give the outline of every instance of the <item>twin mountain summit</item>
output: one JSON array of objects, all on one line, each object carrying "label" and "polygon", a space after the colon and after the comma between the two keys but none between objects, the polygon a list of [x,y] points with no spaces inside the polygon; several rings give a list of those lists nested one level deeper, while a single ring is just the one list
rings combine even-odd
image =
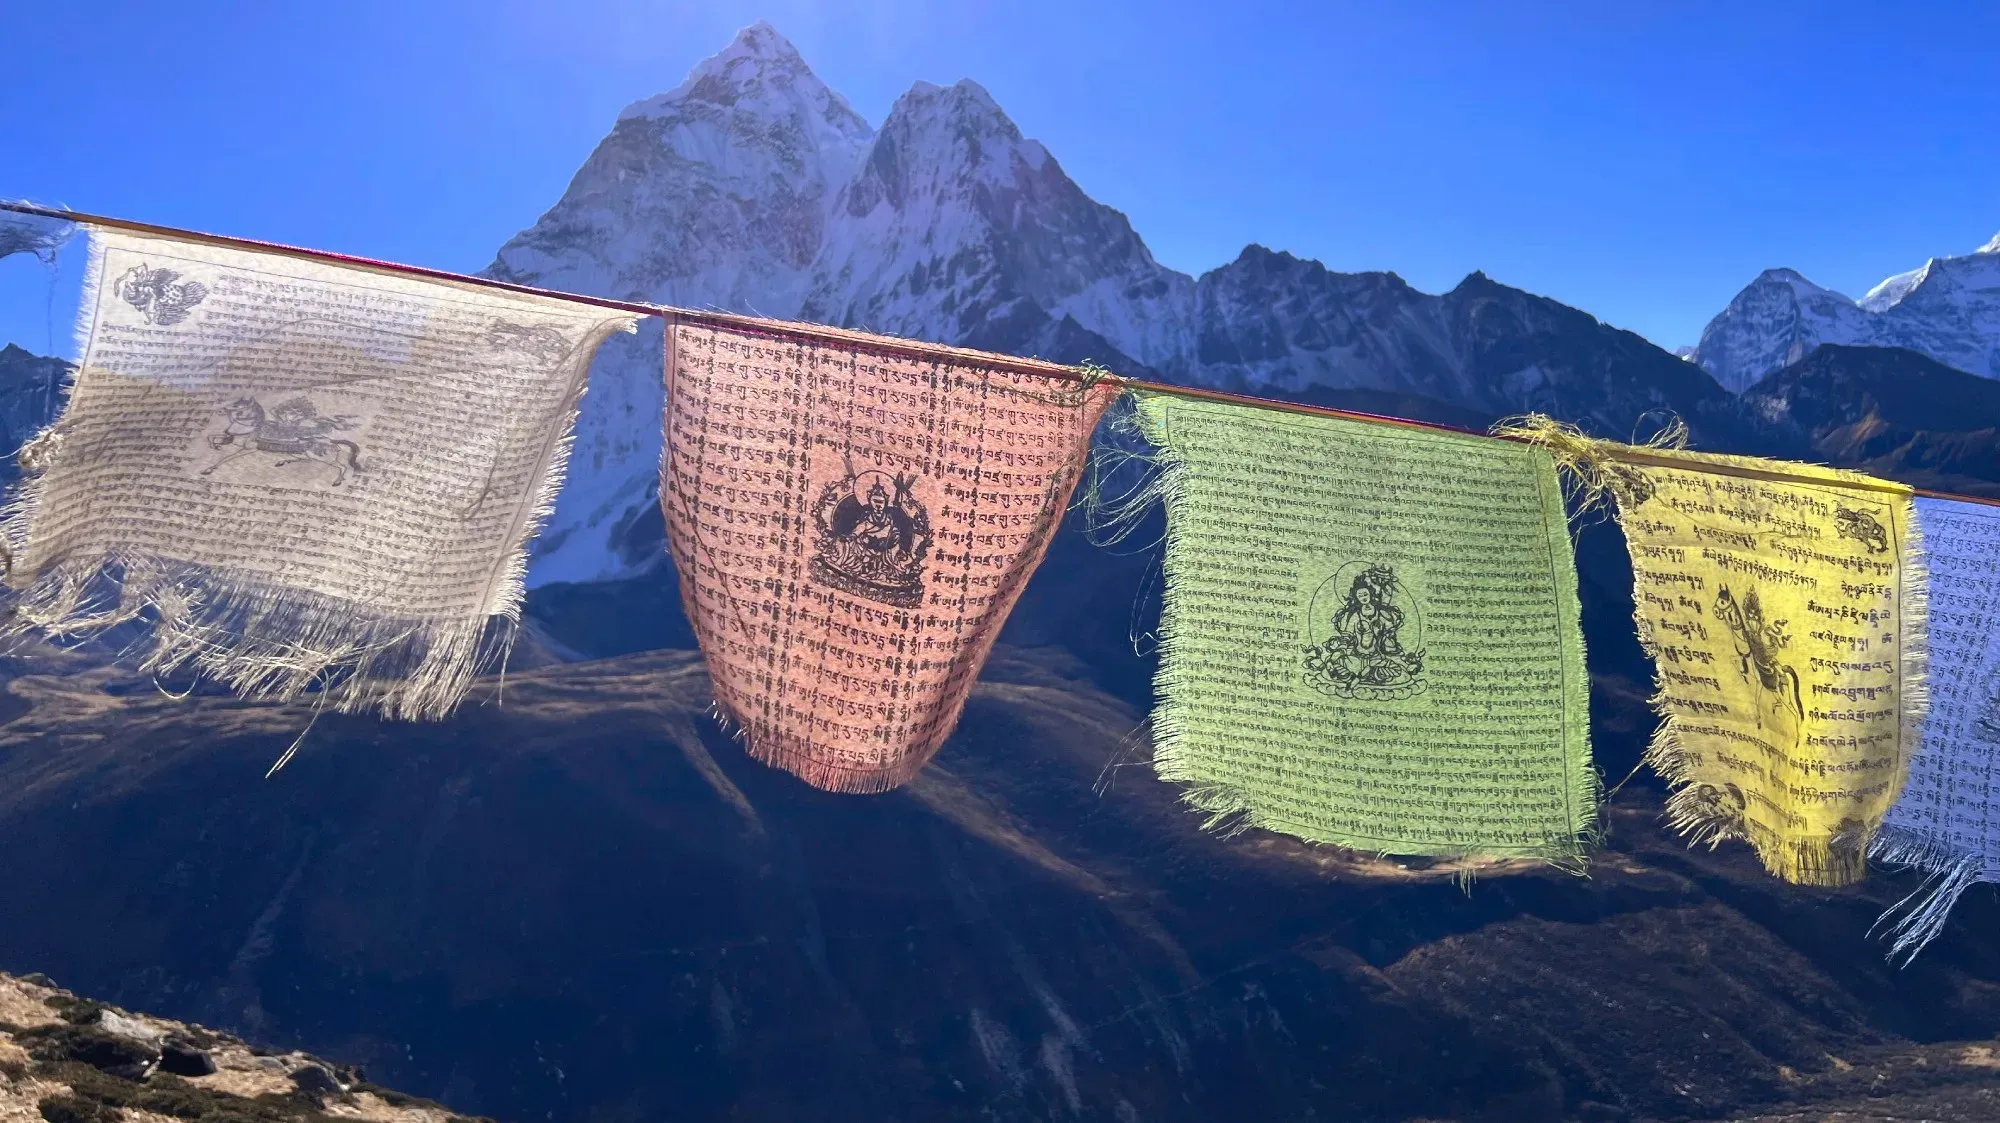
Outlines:
[{"label": "twin mountain summit", "polygon": [[[1086,196],[1043,145],[1026,137],[976,82],[913,85],[876,129],[816,77],[789,41],[760,22],[696,68],[678,88],[627,107],[548,213],[501,249],[486,274],[508,281],[587,294],[805,320],[1064,362],[1092,359],[1124,374],[1476,426],[1533,409],[1624,439],[1674,414],[1689,422],[1697,448],[1834,462],[1945,489],[2000,494],[2000,321],[2000,236],[1968,256],[1935,259],[1852,300],[1784,268],[1764,272],[1706,327],[1698,347],[1677,356],[1570,307],[1473,274],[1441,296],[1417,291],[1391,272],[1345,273],[1256,245],[1197,279],[1159,265],[1123,214]],[[656,502],[661,413],[660,324],[607,343],[590,380],[568,481],[554,518],[536,543],[532,586],[636,577],[662,563],[662,533]],[[24,437],[43,394],[7,389],[0,413],[9,437]],[[28,355],[0,354],[19,380],[44,385]]]}]

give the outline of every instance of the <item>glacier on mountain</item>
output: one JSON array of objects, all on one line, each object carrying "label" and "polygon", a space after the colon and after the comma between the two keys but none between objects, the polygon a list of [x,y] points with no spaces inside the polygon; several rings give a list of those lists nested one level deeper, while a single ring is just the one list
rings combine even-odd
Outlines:
[{"label": "glacier on mountain", "polygon": [[1924,277],[1925,270],[1922,266],[1887,278],[1869,290],[1856,304],[1868,312],[1881,312],[1901,301],[1916,285]]}]

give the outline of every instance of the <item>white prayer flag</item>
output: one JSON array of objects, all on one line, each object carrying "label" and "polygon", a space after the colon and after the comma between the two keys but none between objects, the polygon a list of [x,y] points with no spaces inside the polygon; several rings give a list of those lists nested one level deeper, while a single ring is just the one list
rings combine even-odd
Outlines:
[{"label": "white prayer flag", "polygon": [[18,601],[10,628],[84,637],[136,619],[151,623],[142,666],[157,673],[191,670],[251,696],[288,697],[319,685],[330,707],[414,718],[444,717],[503,652],[518,618],[528,543],[560,487],[571,425],[594,349],[612,331],[633,329],[634,316],[577,303],[304,258],[93,229],[76,371],[63,415],[21,453],[28,476],[0,528]]}]

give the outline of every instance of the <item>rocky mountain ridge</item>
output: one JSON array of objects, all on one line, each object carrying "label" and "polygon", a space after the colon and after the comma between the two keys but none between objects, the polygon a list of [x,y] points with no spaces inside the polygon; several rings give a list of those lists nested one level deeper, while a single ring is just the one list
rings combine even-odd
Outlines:
[{"label": "rocky mountain ridge", "polygon": [[1958,371],[1909,349],[1824,344],[1744,391],[1744,402],[1775,428],[1809,445],[1814,460],[1878,474],[1920,487],[1982,496],[2000,496],[2000,381]]}]

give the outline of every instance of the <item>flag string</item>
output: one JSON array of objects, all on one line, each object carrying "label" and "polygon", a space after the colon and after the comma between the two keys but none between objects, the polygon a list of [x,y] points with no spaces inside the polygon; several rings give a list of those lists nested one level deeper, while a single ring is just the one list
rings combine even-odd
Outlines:
[{"label": "flag string", "polygon": [[[746,315],[710,309],[693,309],[592,296],[426,267],[19,202],[0,200],[1,210],[155,236],[299,257],[449,283],[514,292],[780,338],[805,337],[888,353],[949,360],[955,358],[1022,373],[1072,381],[1101,381],[1127,388],[1225,404],[1520,443],[1524,439],[1444,423],[1329,407],[1081,370],[1063,364],[829,326]],[[1790,480],[1785,474],[1732,465],[1691,463],[1642,449],[1618,449],[1619,460],[1680,467],[1727,475]],[[1915,496],[2000,507],[2000,499],[1912,487]],[[1857,482],[1845,485],[1879,491]]]}]

